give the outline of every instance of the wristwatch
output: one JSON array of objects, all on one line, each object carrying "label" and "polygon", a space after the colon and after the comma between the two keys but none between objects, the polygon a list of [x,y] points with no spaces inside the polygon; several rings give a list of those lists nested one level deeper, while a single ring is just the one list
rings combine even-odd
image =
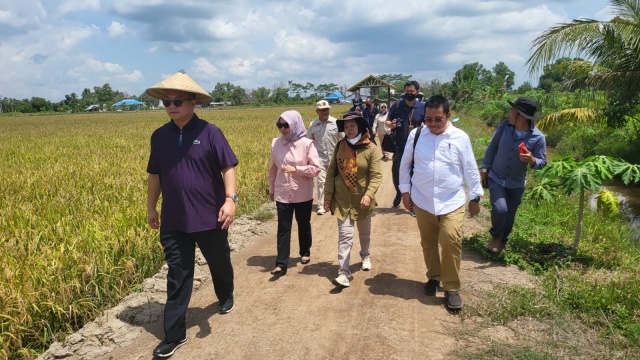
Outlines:
[{"label": "wristwatch", "polygon": [[477,203],[479,203],[481,198],[482,197],[478,196],[475,198],[470,200]]},{"label": "wristwatch", "polygon": [[238,199],[238,195],[236,194],[232,194],[230,195],[226,195],[226,197],[231,199],[235,202],[233,203],[237,203]]}]

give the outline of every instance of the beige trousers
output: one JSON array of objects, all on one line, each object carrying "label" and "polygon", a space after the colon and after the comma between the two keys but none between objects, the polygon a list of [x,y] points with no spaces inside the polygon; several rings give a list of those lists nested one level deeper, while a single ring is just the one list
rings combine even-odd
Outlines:
[{"label": "beige trousers", "polygon": [[445,291],[460,290],[460,284],[459,273],[461,260],[462,240],[462,227],[465,211],[464,205],[457,209],[447,214],[436,216],[414,205],[415,213],[420,233],[422,247],[424,260],[427,268],[427,279],[432,279],[439,280]]}]

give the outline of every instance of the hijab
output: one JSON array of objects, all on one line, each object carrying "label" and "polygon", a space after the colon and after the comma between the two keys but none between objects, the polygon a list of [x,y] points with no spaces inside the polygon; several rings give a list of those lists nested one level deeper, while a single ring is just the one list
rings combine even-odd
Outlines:
[{"label": "hijab", "polygon": [[368,147],[370,143],[370,136],[368,130],[363,133],[359,133],[360,139],[354,144],[349,143],[346,138],[342,141],[340,141],[337,157],[337,162],[339,173],[347,186],[352,193],[356,192],[357,176],[357,150]]},{"label": "hijab", "polygon": [[276,124],[282,117],[289,126],[290,130],[290,134],[289,138],[285,138],[283,134],[284,144],[293,143],[299,139],[306,136],[306,131],[304,123],[301,114],[297,111],[293,110],[289,110],[284,112],[276,119]]}]

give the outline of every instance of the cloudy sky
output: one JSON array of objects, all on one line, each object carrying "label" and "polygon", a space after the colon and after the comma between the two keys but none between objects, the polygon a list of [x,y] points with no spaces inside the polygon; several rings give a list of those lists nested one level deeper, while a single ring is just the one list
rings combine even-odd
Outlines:
[{"label": "cloudy sky", "polygon": [[275,83],[291,80],[300,83],[352,85],[370,74],[396,73],[411,74],[415,80],[451,80],[455,71],[467,63],[478,62],[490,69],[499,61],[505,62],[516,74],[516,86],[530,80],[535,85],[538,78],[530,79],[524,64],[530,53],[530,43],[539,34],[550,27],[582,17],[603,20],[611,18],[607,0],[510,0],[349,1],[319,0],[300,1],[216,0],[0,0],[0,96],[22,99],[37,96],[56,102],[73,92],[79,95],[83,89],[110,83],[112,88],[135,95],[182,68],[208,91],[218,82],[230,82],[250,90],[262,86],[272,88]]}]

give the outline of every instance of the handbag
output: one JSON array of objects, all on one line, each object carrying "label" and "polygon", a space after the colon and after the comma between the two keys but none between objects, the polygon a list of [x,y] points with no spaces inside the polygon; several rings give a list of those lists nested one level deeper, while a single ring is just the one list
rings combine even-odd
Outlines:
[{"label": "handbag", "polygon": [[386,134],[383,138],[381,146],[383,151],[386,152],[395,153],[396,149],[396,144],[395,140],[393,136],[393,130],[390,134]]}]

